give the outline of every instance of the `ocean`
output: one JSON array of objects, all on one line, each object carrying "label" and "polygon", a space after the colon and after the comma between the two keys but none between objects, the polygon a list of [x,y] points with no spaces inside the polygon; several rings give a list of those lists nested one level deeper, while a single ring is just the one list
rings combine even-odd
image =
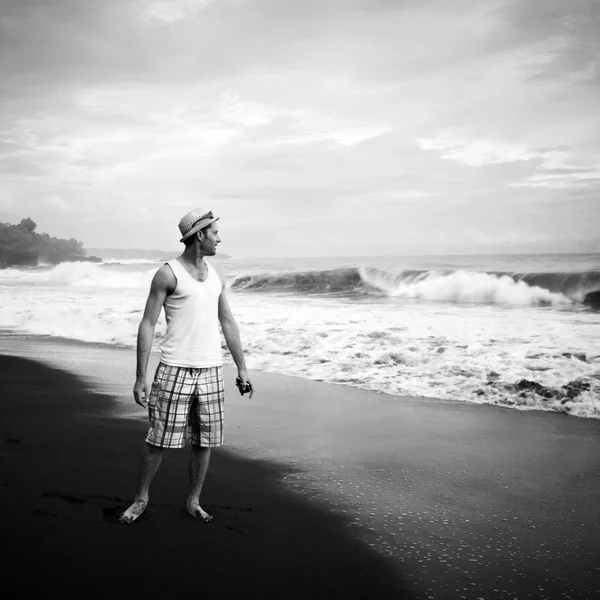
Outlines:
[{"label": "ocean", "polygon": [[[513,409],[555,411],[578,417],[600,418],[600,313],[582,304],[586,294],[600,289],[600,254],[549,255],[439,256],[256,259],[213,258],[226,275],[229,301],[239,323],[249,368],[374,390],[392,396],[407,395],[446,401],[497,405]],[[147,259],[106,258],[102,263],[63,263],[56,266],[0,269],[0,330],[14,334],[66,338],[86,343],[135,348],[137,329],[152,278],[165,254]],[[156,329],[156,348],[164,336],[165,322],[162,314]]]}]

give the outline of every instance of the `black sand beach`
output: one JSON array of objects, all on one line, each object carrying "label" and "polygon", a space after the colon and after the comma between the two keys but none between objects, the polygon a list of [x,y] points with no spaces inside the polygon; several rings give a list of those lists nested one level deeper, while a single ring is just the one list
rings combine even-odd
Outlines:
[{"label": "black sand beach", "polygon": [[226,447],[214,452],[204,492],[204,506],[217,517],[212,525],[197,524],[181,510],[187,487],[187,451],[169,452],[154,484],[149,511],[133,526],[118,525],[115,520],[134,494],[138,452],[146,429],[143,413],[130,398],[135,352],[44,340],[0,337],[0,442],[1,446],[0,517],[4,551],[2,591],[27,597],[101,598],[179,598],[191,593],[226,598],[594,598],[600,586],[600,422],[561,415],[387,396],[355,389],[263,373],[252,373],[257,392],[252,400],[235,394],[233,369],[226,369],[227,391]]}]

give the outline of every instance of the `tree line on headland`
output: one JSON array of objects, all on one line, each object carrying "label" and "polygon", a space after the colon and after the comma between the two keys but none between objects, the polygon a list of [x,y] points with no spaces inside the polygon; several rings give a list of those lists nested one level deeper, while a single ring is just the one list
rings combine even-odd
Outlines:
[{"label": "tree line on headland", "polygon": [[52,264],[76,261],[101,262],[100,258],[92,256],[87,256],[82,243],[73,238],[68,240],[53,237],[46,233],[36,233],[37,224],[30,218],[26,218],[16,225],[5,223],[0,223],[0,267],[23,266],[36,266],[41,263]]}]

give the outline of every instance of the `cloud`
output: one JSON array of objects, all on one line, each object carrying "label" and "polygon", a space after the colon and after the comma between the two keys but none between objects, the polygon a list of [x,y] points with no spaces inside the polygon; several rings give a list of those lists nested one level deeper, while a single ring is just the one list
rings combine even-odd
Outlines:
[{"label": "cloud", "polygon": [[434,139],[421,139],[416,141],[419,147],[425,150],[442,151],[441,158],[445,160],[456,160],[475,167],[491,164],[511,163],[518,161],[528,161],[544,157],[528,150],[523,146],[487,140],[479,140],[467,141],[440,136]]},{"label": "cloud", "polygon": [[501,141],[481,140],[465,140],[445,133],[435,138],[417,140],[418,146],[424,150],[437,152],[442,159],[457,161],[473,167],[480,167],[491,165],[518,163],[528,163],[531,173],[527,178],[522,177],[524,171],[515,174],[515,180],[506,184],[513,186],[534,187],[547,187],[559,189],[586,186],[591,182],[600,181],[600,169],[591,166],[574,164],[575,156],[568,148],[528,148],[523,145],[509,144]]},{"label": "cloud", "polygon": [[566,169],[561,172],[548,172],[536,174],[520,184],[513,184],[528,187],[546,187],[556,189],[562,189],[576,187],[588,188],[590,183],[600,182],[600,170],[595,171],[576,169],[572,170]]},{"label": "cloud", "polygon": [[[414,0],[310,0],[300,3],[271,0],[145,0],[56,0],[5,0],[0,25],[0,214],[16,220],[29,215],[54,235],[78,236],[91,246],[152,246],[159,240],[177,246],[173,225],[191,205],[208,205],[223,214],[223,227],[235,254],[357,253],[359,249],[346,232],[368,225],[370,239],[363,242],[370,253],[482,250],[492,238],[513,246],[551,248],[565,222],[571,223],[573,245],[594,235],[588,224],[600,218],[597,200],[600,141],[597,124],[598,86],[594,85],[598,54],[597,3],[520,0],[418,2]],[[258,241],[246,224],[259,214],[263,238]],[[524,231],[523,241],[509,240],[503,231]]]}]

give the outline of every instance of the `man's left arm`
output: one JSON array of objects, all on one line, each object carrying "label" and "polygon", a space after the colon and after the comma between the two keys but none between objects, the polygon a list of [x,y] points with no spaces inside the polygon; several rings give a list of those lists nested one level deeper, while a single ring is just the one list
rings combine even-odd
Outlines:
[{"label": "man's left arm", "polygon": [[[238,375],[244,388],[248,382],[248,378],[246,365],[242,347],[240,333],[238,325],[234,317],[229,304],[224,283],[219,299],[218,308],[218,314],[225,340],[228,348],[238,369]],[[252,398],[252,390],[249,397]]]}]

